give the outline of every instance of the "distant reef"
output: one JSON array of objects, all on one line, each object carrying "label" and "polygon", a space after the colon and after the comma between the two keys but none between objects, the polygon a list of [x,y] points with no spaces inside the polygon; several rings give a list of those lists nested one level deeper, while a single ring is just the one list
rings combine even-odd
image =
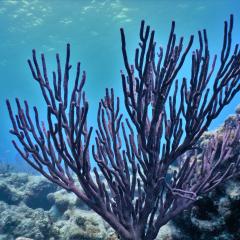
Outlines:
[{"label": "distant reef", "polygon": [[[118,240],[117,236],[107,223],[105,222],[74,195],[59,188],[42,177],[25,173],[12,173],[10,168],[8,171],[5,167],[3,172],[0,168],[0,240]],[[240,177],[223,184],[209,194],[197,201],[192,207],[181,214],[162,228],[156,240],[233,240],[240,239]],[[225,126],[231,124],[236,117],[236,114],[228,117],[223,125],[214,131],[206,132],[201,139],[198,145],[204,146],[212,134],[217,134],[220,138]],[[240,113],[240,106],[235,110]],[[240,151],[239,146],[236,146],[236,151]]]}]

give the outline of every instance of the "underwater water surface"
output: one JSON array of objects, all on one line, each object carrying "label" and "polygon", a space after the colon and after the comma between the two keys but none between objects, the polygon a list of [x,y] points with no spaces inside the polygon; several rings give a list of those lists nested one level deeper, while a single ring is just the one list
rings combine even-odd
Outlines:
[{"label": "underwater water surface", "polygon": [[[176,21],[176,30],[177,38],[184,37],[184,45],[188,42],[190,35],[194,33],[196,40],[191,51],[197,46],[197,30],[207,29],[211,61],[214,54],[220,55],[223,42],[223,28],[225,20],[229,20],[230,14],[234,14],[233,43],[240,42],[240,0],[174,0],[170,1],[164,0],[56,0],[0,0],[0,111],[1,115],[0,122],[1,129],[0,140],[0,167],[3,173],[0,178],[0,240],[10,240],[23,236],[38,240],[44,239],[111,239],[111,232],[95,215],[88,216],[86,207],[86,216],[75,207],[84,205],[68,193],[64,193],[54,185],[31,173],[37,173],[23,160],[11,143],[12,137],[8,131],[12,127],[5,102],[7,98],[13,103],[16,96],[22,101],[27,100],[31,110],[33,106],[37,106],[41,120],[46,121],[46,106],[43,100],[38,84],[33,78],[27,62],[31,57],[32,49],[36,49],[39,60],[41,52],[45,54],[50,81],[52,72],[56,67],[55,53],[59,53],[62,63],[65,58],[67,43],[71,44],[71,62],[73,70],[71,77],[73,80],[77,61],[81,61],[81,70],[85,70],[87,74],[85,90],[89,104],[88,125],[97,128],[96,113],[98,109],[98,103],[105,93],[105,88],[114,88],[115,94],[120,97],[121,105],[121,110],[125,115],[124,100],[120,70],[124,70],[121,48],[120,28],[124,28],[126,36],[127,46],[130,62],[134,63],[135,49],[138,45],[141,20],[145,20],[156,32],[155,38],[158,46],[166,47],[172,20]],[[230,114],[234,114],[236,106],[240,103],[240,96],[239,92],[230,103],[212,123],[209,130],[219,127]],[[190,75],[191,54],[185,62],[180,74],[179,78]],[[66,218],[78,222],[73,227],[69,226],[64,230],[65,234],[59,232],[64,226]],[[216,206],[210,206],[213,202],[209,201],[208,213],[214,214]],[[58,217],[60,208],[66,214],[59,221]],[[211,237],[208,239],[229,239],[238,240],[230,237]],[[84,227],[83,233],[79,234],[76,226]],[[240,226],[235,226],[231,231],[239,231]],[[3,175],[10,172],[17,172],[16,175]],[[235,183],[231,183],[230,189],[235,189]],[[197,236],[188,236],[188,239],[197,239]],[[74,82],[69,81],[70,87],[73,87]],[[94,234],[94,236],[87,238],[88,234]],[[220,231],[217,227],[211,231]],[[15,206],[24,205],[21,209]],[[22,218],[24,223],[18,223]],[[52,215],[47,214],[51,210]],[[58,225],[54,223],[58,219]],[[232,222],[230,218],[229,227]],[[216,222],[217,226],[222,224]]]}]

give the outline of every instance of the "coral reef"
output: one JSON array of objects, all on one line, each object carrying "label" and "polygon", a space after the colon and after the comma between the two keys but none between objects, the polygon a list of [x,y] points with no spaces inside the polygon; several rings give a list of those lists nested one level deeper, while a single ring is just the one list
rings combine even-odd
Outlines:
[{"label": "coral reef", "polygon": [[[21,173],[0,174],[0,240],[7,240],[76,240],[82,239],[91,240],[117,240],[118,238],[113,229],[95,213],[89,209],[87,205],[78,198],[72,193],[58,188],[43,177]],[[233,180],[229,180],[198,200],[194,204],[191,209],[184,211],[167,224],[161,228],[156,240],[233,240],[240,239],[240,177]],[[221,137],[227,124],[236,118],[236,114],[228,117],[222,126],[215,130],[204,134],[199,143],[204,147],[211,138],[209,136],[216,134]],[[42,201],[36,201],[36,195],[40,197]],[[239,144],[234,150],[240,151]]]},{"label": "coral reef", "polygon": [[45,179],[38,176],[32,175],[25,173],[20,173],[16,174],[7,174],[9,175],[2,174],[2,181],[0,181],[0,200],[5,202],[8,204],[18,204],[23,201],[27,206],[33,209],[40,207],[47,211],[50,207],[50,204],[47,198],[47,194],[56,190],[58,187],[50,183]]},{"label": "coral reef", "polygon": [[202,240],[233,240],[240,239],[240,222],[239,218],[240,214],[240,180],[239,178],[233,181],[231,180],[222,185],[217,188],[212,192],[206,196],[198,200],[190,210],[187,210],[182,213],[173,220],[173,224],[177,227],[188,236],[191,236],[191,239]]},{"label": "coral reef", "polygon": [[49,216],[43,209],[31,209],[24,205],[14,206],[16,205],[8,205],[0,201],[0,210],[1,214],[0,223],[0,239],[5,240],[12,240],[19,236],[23,236],[35,239],[43,240],[50,239],[49,236],[55,236],[54,231],[54,227],[51,223]]},{"label": "coral reef", "polygon": [[[81,239],[90,240],[117,240],[118,238],[113,229],[95,213],[92,211],[72,193],[70,193],[65,190],[57,190],[54,184],[50,183],[40,176],[30,176],[28,174],[14,173],[7,175],[0,175],[0,185],[7,188],[8,185],[11,190],[7,199],[4,193],[6,190],[0,191],[0,210],[1,214],[0,223],[0,240],[11,240],[20,239],[25,240],[29,239],[38,240],[77,240]],[[183,235],[179,229],[175,229],[174,225],[168,224],[159,234],[157,238],[159,240],[172,238],[178,240]],[[34,203],[35,199],[34,195],[28,193],[33,191],[37,194],[41,194],[43,184],[47,184],[44,191],[45,196],[45,200],[40,202],[37,209],[34,204],[27,206],[26,203],[30,202]],[[46,210],[46,199],[51,208]],[[24,196],[28,196],[28,202]],[[17,199],[14,201],[9,199]]]},{"label": "coral reef", "polygon": [[[12,190],[9,195],[9,199],[18,199],[15,201],[10,201],[2,196],[2,191],[0,191],[0,210],[1,214],[0,221],[0,240],[30,239],[37,240],[77,240],[82,239],[97,240],[118,240],[117,236],[112,228],[83,203],[79,203],[78,199],[75,195],[64,190],[57,190],[54,185],[48,182],[49,186],[49,194],[45,196],[51,206],[49,210],[44,210],[46,203],[42,202],[37,209],[26,205],[23,195],[28,194],[29,188],[28,186],[35,185],[35,190],[37,194],[37,183],[41,190],[41,183],[46,182],[44,178],[37,176],[26,177],[28,175],[17,173],[13,173],[7,177],[0,174],[0,184],[2,187],[4,182],[12,182],[11,187]],[[160,230],[156,240],[235,240],[240,238],[240,179],[231,180],[220,186],[212,192],[197,201],[191,209],[185,211],[171,221]],[[16,178],[19,181],[15,182]],[[32,195],[29,195],[30,200]]]},{"label": "coral reef", "polygon": [[[39,176],[29,176],[28,174],[12,173],[7,176],[0,173],[0,184],[1,188],[0,195],[0,210],[1,214],[0,223],[0,240],[12,240],[22,236],[36,240],[50,240],[59,239],[63,240],[92,239],[106,239],[106,229],[101,218],[91,211],[88,211],[86,205],[81,204],[74,195],[62,190],[57,190],[56,186],[43,178]],[[41,201],[35,199],[37,194],[41,197]]]},{"label": "coral reef", "polygon": [[[211,59],[206,29],[198,32],[198,47],[192,51],[189,74],[179,81],[180,73],[184,63],[192,48],[194,39],[192,34],[184,47],[183,36],[177,39],[175,31],[175,22],[172,23],[165,52],[161,46],[158,53],[155,38],[155,32],[142,20],[139,33],[139,44],[135,52],[134,64],[130,66],[124,30],[120,29],[123,56],[125,71],[121,71],[124,102],[128,117],[124,122],[120,107],[120,98],[114,96],[114,90],[106,89],[105,96],[100,100],[97,115],[98,130],[97,128],[91,155],[89,149],[93,127],[88,127],[87,121],[88,103],[83,89],[87,75],[83,70],[81,79],[80,62],[77,63],[75,80],[71,90],[69,86],[72,66],[70,62],[70,44],[67,45],[65,64],[63,68],[58,54],[56,55],[57,69],[53,73],[51,82],[44,54],[42,54],[40,62],[34,49],[32,53],[32,58],[28,63],[34,80],[38,83],[47,108],[47,114],[45,124],[40,122],[38,110],[34,107],[34,116],[31,115],[27,100],[22,105],[20,100],[16,98],[17,114],[14,113],[9,100],[6,101],[12,125],[11,133],[18,139],[12,143],[23,159],[46,178],[64,189],[73,193],[106,221],[118,234],[122,240],[155,240],[160,228],[196,201],[200,204],[199,198],[212,190],[225,181],[240,175],[240,152],[235,150],[240,138],[240,116],[227,122],[222,135],[214,134],[210,137],[205,146],[200,150],[199,140],[213,121],[229,103],[240,89],[240,55],[239,44],[232,45],[233,15],[224,23],[223,43],[219,59],[215,54]],[[59,214],[66,211],[71,203],[67,198],[60,200],[54,197]],[[41,196],[33,196],[33,202],[25,200],[27,205],[34,208],[38,207]],[[95,159],[96,165],[91,173],[91,156]],[[44,196],[48,193],[43,185],[38,187]],[[209,227],[217,231],[218,222]],[[5,198],[11,193],[11,189],[6,189]],[[204,226],[197,219],[194,225]],[[105,180],[101,182],[100,173]],[[198,216],[197,210],[193,213]]]}]

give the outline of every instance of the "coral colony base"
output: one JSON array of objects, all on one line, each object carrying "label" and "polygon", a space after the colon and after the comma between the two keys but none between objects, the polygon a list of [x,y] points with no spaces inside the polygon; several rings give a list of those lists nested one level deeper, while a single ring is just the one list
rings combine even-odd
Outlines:
[{"label": "coral colony base", "polygon": [[[99,104],[97,116],[98,129],[96,131],[95,143],[90,154],[90,140],[93,128],[87,126],[88,103],[83,89],[87,74],[83,71],[80,81],[80,63],[77,63],[76,77],[73,89],[69,89],[70,55],[70,47],[68,43],[64,69],[60,61],[60,56],[56,54],[57,69],[52,75],[53,83],[50,82],[44,55],[41,55],[41,65],[33,49],[32,60],[27,60],[33,77],[38,83],[47,106],[47,121],[41,124],[38,115],[38,110],[34,106],[34,117],[30,115],[28,103],[24,101],[24,107],[16,98],[17,112],[15,116],[7,99],[7,105],[13,128],[10,132],[17,137],[19,143],[13,142],[16,149],[27,162],[45,177],[68,191],[72,192],[105,220],[118,234],[121,239],[130,240],[150,240],[155,239],[161,227],[178,214],[191,205],[202,195],[212,190],[224,181],[239,174],[240,166],[240,154],[233,148],[239,143],[240,131],[239,116],[225,128],[222,138],[212,135],[204,148],[199,150],[199,139],[222,110],[232,99],[240,89],[240,53],[238,44],[232,48],[233,15],[229,22],[224,22],[224,33],[222,50],[218,60],[216,54],[210,59],[206,29],[198,32],[199,47],[192,52],[191,59],[190,78],[176,79],[195,40],[193,34],[184,48],[182,36],[179,40],[175,34],[175,22],[173,22],[165,52],[160,46],[158,53],[153,31],[142,21],[140,29],[140,47],[136,49],[134,65],[130,65],[128,60],[124,30],[121,29],[122,50],[126,73],[121,72],[125,106],[129,117],[124,121],[120,112],[119,97],[115,98],[113,89],[106,89],[106,94]],[[98,164],[91,173],[90,155]],[[200,158],[196,155],[200,152]]]}]

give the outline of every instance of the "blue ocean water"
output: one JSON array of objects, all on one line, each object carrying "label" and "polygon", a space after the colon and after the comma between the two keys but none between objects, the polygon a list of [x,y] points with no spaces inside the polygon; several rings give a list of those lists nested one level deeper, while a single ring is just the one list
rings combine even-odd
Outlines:
[{"label": "blue ocean water", "polygon": [[[121,51],[120,35],[119,28],[123,26],[125,30],[129,55],[132,63],[135,49],[138,43],[138,37],[140,22],[143,18],[156,32],[156,40],[159,45],[166,46],[172,20],[176,20],[176,32],[178,37],[183,36],[186,43],[191,33],[197,36],[197,31],[206,28],[208,33],[209,45],[211,57],[216,53],[219,55],[221,50],[223,33],[223,22],[229,19],[230,14],[234,14],[234,21],[233,42],[240,42],[240,1],[236,0],[174,0],[170,1],[164,0],[94,0],[90,1],[82,0],[0,0],[0,110],[1,114],[0,123],[1,128],[0,141],[0,161],[16,164],[16,168],[21,168],[21,159],[11,144],[12,137],[8,132],[11,127],[5,103],[7,97],[13,102],[16,96],[29,102],[30,107],[37,105],[41,117],[44,121],[46,109],[37,83],[33,80],[26,60],[31,57],[31,51],[34,47],[39,55],[43,52],[46,56],[49,74],[56,67],[55,58],[56,52],[60,53],[62,61],[64,61],[66,44],[71,43],[71,62],[74,68],[77,61],[81,61],[82,67],[87,73],[87,80],[85,88],[90,106],[90,110],[88,118],[88,124],[96,127],[96,113],[99,100],[104,95],[106,87],[113,87],[122,100],[120,69],[124,69]],[[211,129],[220,125],[228,115],[232,113],[239,102],[239,93],[213,123]],[[187,76],[190,72],[190,59],[188,59],[184,66],[182,74]]]}]

